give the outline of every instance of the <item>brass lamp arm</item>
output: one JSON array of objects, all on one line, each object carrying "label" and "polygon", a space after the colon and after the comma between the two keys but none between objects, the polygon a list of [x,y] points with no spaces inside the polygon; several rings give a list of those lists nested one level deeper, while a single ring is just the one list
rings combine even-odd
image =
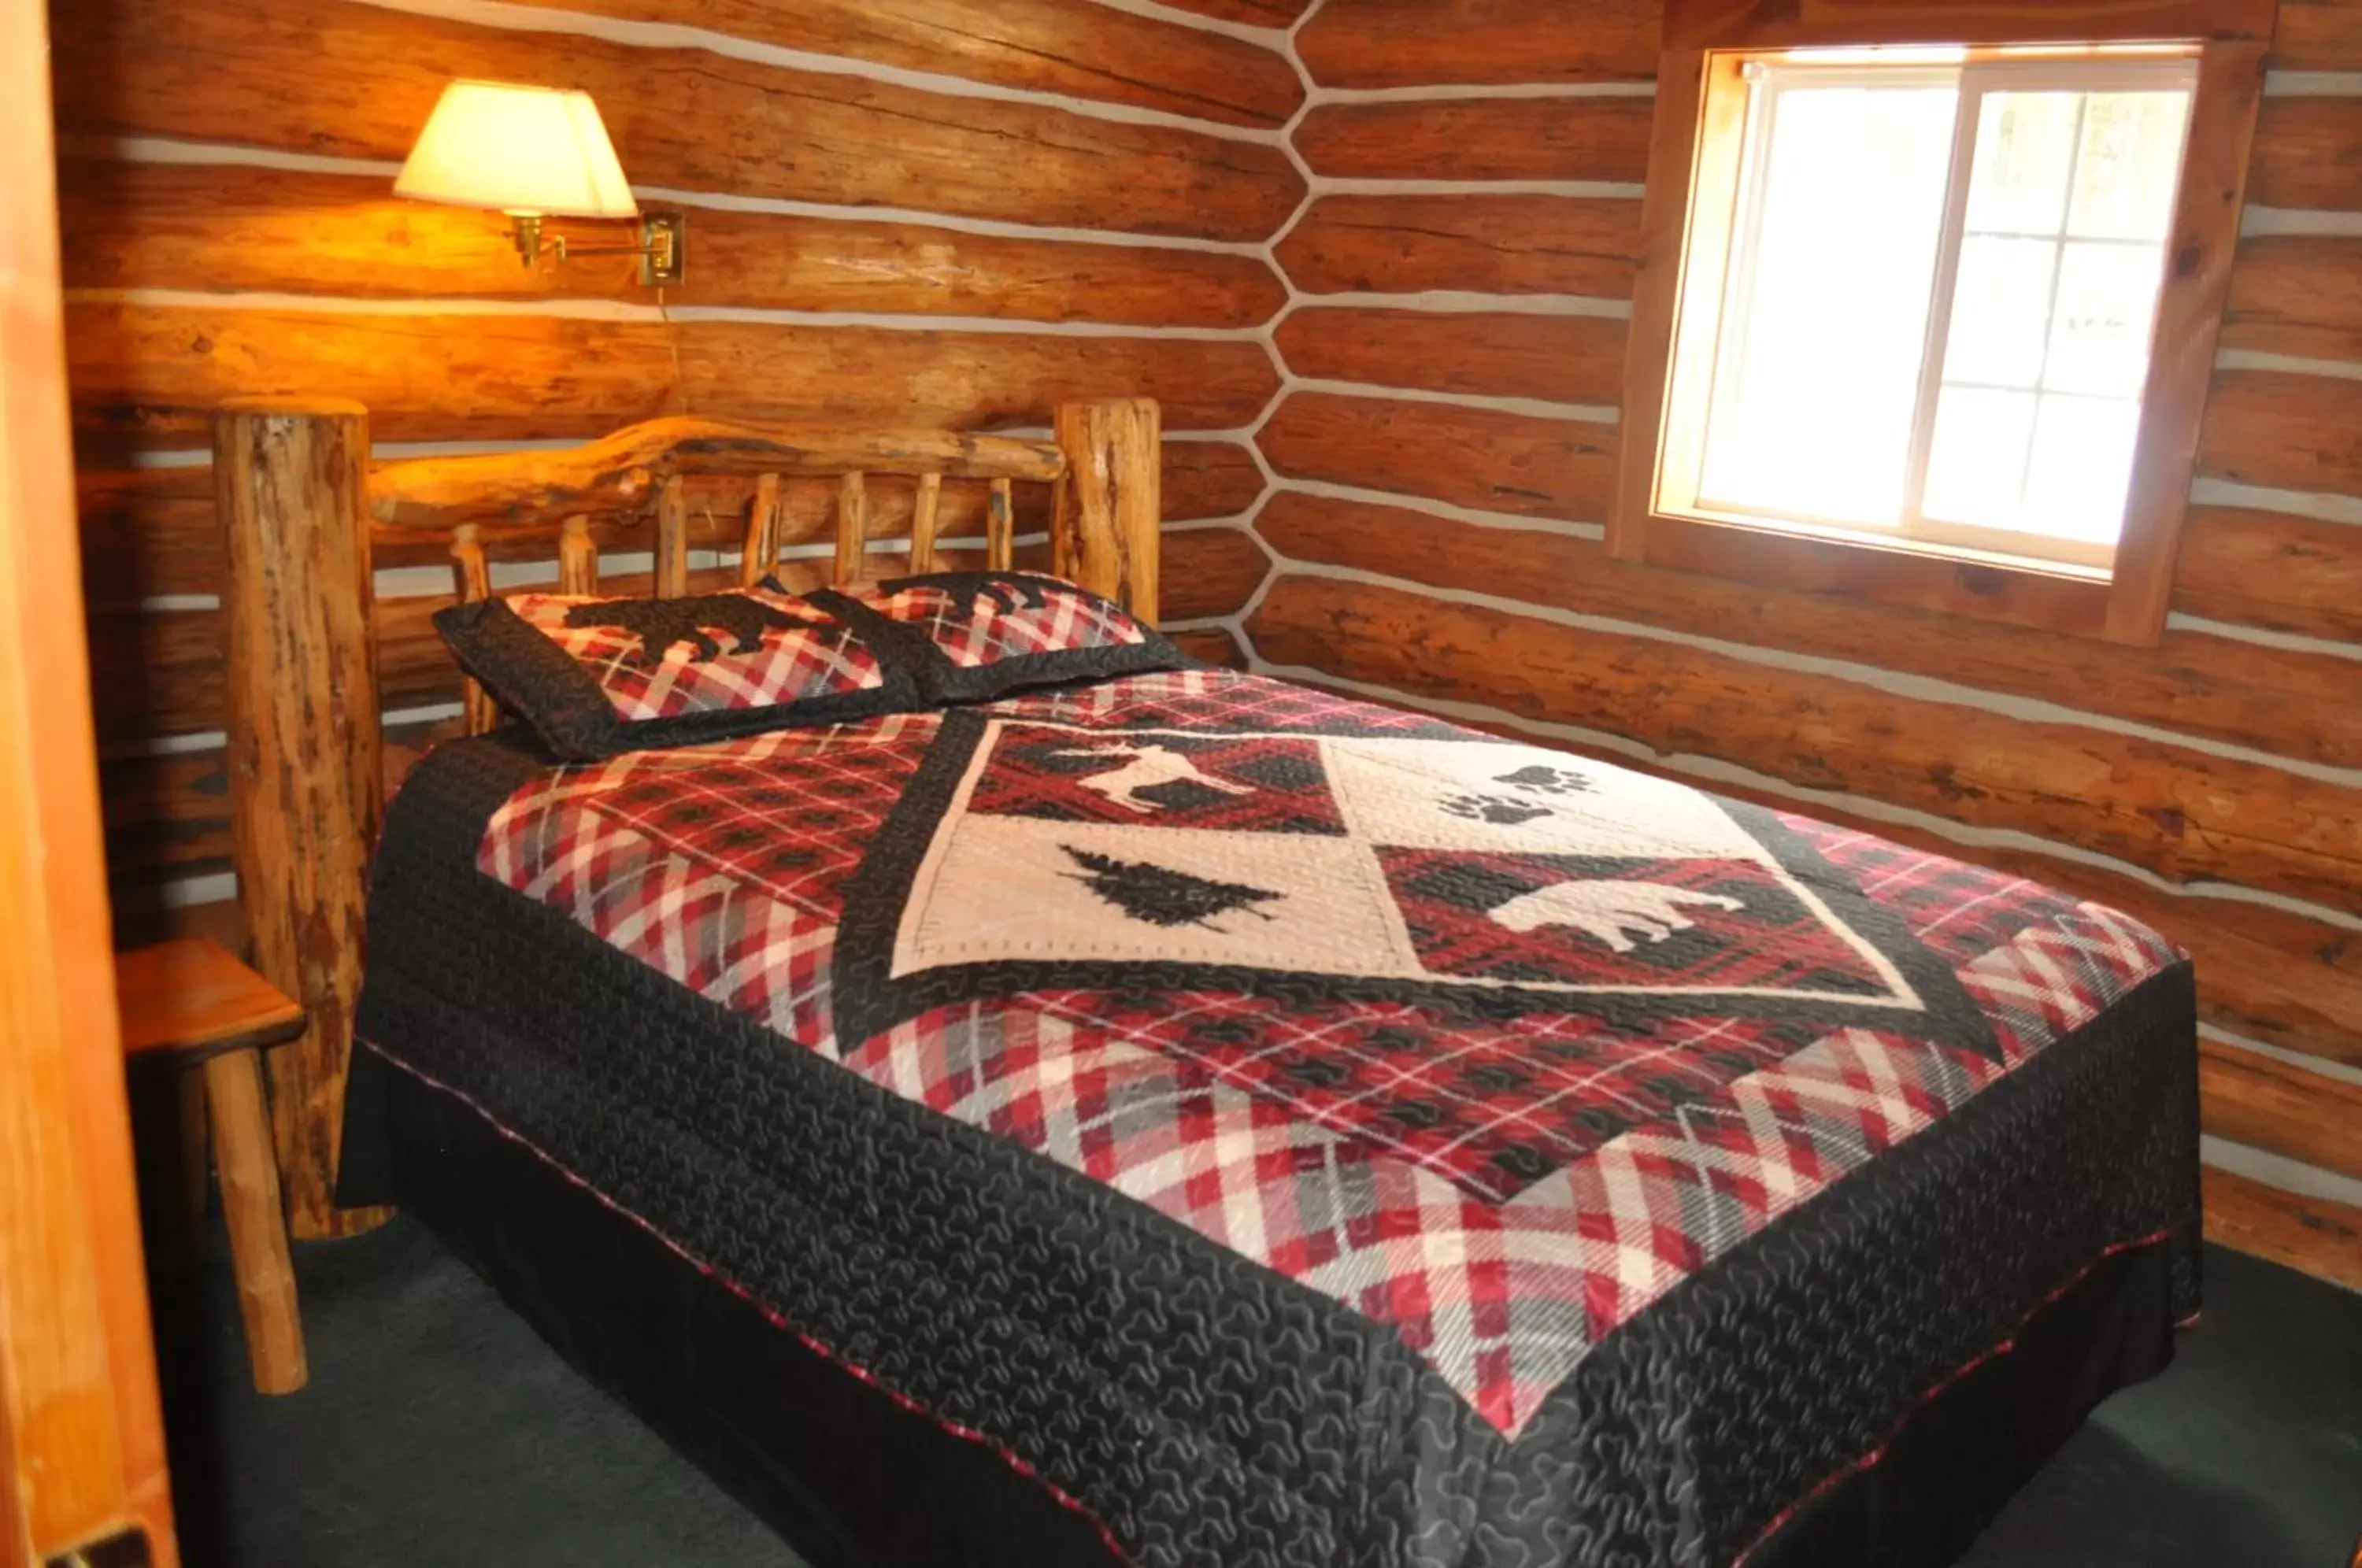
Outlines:
[{"label": "brass lamp arm", "polygon": [[[644,285],[677,285],[683,281],[685,259],[685,218],[679,213],[646,213],[640,216],[642,245],[573,244],[563,235],[548,236],[546,248],[559,263],[575,257],[628,255],[641,258],[640,281]],[[535,213],[513,215],[513,237],[524,267],[535,268],[545,248],[545,217]]]},{"label": "brass lamp arm", "polygon": [[561,261],[576,257],[614,255],[652,256],[667,250],[668,247],[655,245],[582,245],[572,242],[566,236],[555,236],[550,242],[550,248],[557,259]]}]

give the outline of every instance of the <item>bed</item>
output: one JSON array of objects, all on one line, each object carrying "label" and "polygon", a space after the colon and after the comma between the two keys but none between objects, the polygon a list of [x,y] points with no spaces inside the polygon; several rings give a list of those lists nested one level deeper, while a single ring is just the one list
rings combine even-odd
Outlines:
[{"label": "bed", "polygon": [[[2105,1394],[2163,1367],[2199,1290],[2194,1005],[2186,959],[2115,911],[1860,833],[1322,691],[1185,661],[1174,667],[562,767],[513,727],[437,747],[394,797],[376,850],[344,1111],[342,1198],[414,1209],[556,1344],[758,1510],[811,1563],[1482,1564],[1948,1562]],[[1053,569],[1154,620],[1154,414],[1135,403],[1061,413],[1060,440],[622,436],[603,467],[480,458],[384,468],[362,481],[377,525],[452,530],[464,592],[485,593],[484,538],[553,525],[604,496],[655,512],[658,591],[687,590],[684,490],[701,463],[748,481],[741,579],[833,525],[833,578],[879,575],[868,550],[893,522],[880,480],[911,480],[910,569],[937,563],[938,499],[975,483],[989,568],[1010,563],[1016,466],[1046,491]],[[578,575],[589,525],[565,535]]]}]

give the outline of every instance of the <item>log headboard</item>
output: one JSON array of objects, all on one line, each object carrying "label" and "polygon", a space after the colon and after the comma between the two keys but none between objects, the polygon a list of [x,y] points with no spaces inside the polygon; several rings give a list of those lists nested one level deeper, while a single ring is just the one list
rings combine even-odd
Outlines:
[{"label": "log headboard", "polygon": [[[600,547],[645,536],[659,596],[690,591],[692,547],[736,550],[735,580],[750,583],[776,567],[793,587],[951,565],[945,541],[981,534],[984,565],[1010,565],[1021,515],[1047,522],[1049,568],[1156,621],[1161,467],[1158,404],[1135,398],[1061,403],[1051,440],[943,432],[745,425],[688,418],[650,420],[579,447],[370,463],[367,410],[351,402],[253,401],[221,407],[213,429],[216,499],[227,542],[225,608],[226,721],[234,855],[244,927],[255,967],[309,1010],[307,1035],[270,1057],[273,1128],[292,1231],[301,1238],[348,1234],[380,1217],[335,1209],[333,1194],[345,1077],[362,966],[365,873],[385,800],[374,624],[373,544],[448,541],[459,597],[485,595],[497,559],[556,560],[562,591],[593,591]],[[490,703],[469,686],[469,728],[489,727]],[[833,544],[826,562],[784,559],[823,539]],[[882,543],[893,553],[891,569],[872,570],[870,554]]]}]

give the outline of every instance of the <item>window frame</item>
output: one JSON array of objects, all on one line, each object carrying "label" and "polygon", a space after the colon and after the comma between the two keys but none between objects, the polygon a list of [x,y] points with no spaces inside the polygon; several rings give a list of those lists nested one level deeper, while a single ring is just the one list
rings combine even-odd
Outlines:
[{"label": "window frame", "polygon": [[[2275,0],[2059,0],[1991,37],[1990,6],[1972,0],[1811,0],[1768,22],[1724,0],[1669,0],[1627,374],[1622,467],[1606,539],[1613,558],[2151,646],[2161,637],[2236,240]],[[1698,504],[1706,408],[1724,336],[1724,307],[1748,142],[1749,61],[1790,50],[1965,47],[1968,66],[2066,62],[2083,48],[2144,45],[2195,61],[2187,145],[2168,239],[2125,516],[2110,570],[2102,562],[2029,558],[1974,532],[1865,534],[1841,525],[1715,511]],[[1942,376],[1940,322],[1932,322],[1923,383]]]}]

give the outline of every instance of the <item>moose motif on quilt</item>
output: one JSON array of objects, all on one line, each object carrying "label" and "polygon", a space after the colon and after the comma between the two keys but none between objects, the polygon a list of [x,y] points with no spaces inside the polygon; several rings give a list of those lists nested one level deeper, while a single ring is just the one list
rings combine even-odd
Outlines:
[{"label": "moose motif on quilt", "polygon": [[1102,758],[1124,763],[1121,767],[1079,778],[1076,782],[1123,809],[1143,814],[1161,810],[1160,802],[1141,793],[1182,781],[1212,790],[1235,795],[1252,795],[1253,787],[1206,775],[1185,755],[1160,745],[1148,745],[1087,749],[1064,754],[1071,756]]},{"label": "moose motif on quilt", "polygon": [[637,636],[641,645],[635,661],[646,668],[661,664],[675,644],[690,643],[693,661],[705,662],[718,658],[723,651],[711,631],[719,629],[734,638],[733,655],[760,652],[767,630],[833,625],[824,618],[800,618],[742,593],[729,592],[664,599],[598,601],[569,607],[564,624],[570,628],[618,628]]}]

